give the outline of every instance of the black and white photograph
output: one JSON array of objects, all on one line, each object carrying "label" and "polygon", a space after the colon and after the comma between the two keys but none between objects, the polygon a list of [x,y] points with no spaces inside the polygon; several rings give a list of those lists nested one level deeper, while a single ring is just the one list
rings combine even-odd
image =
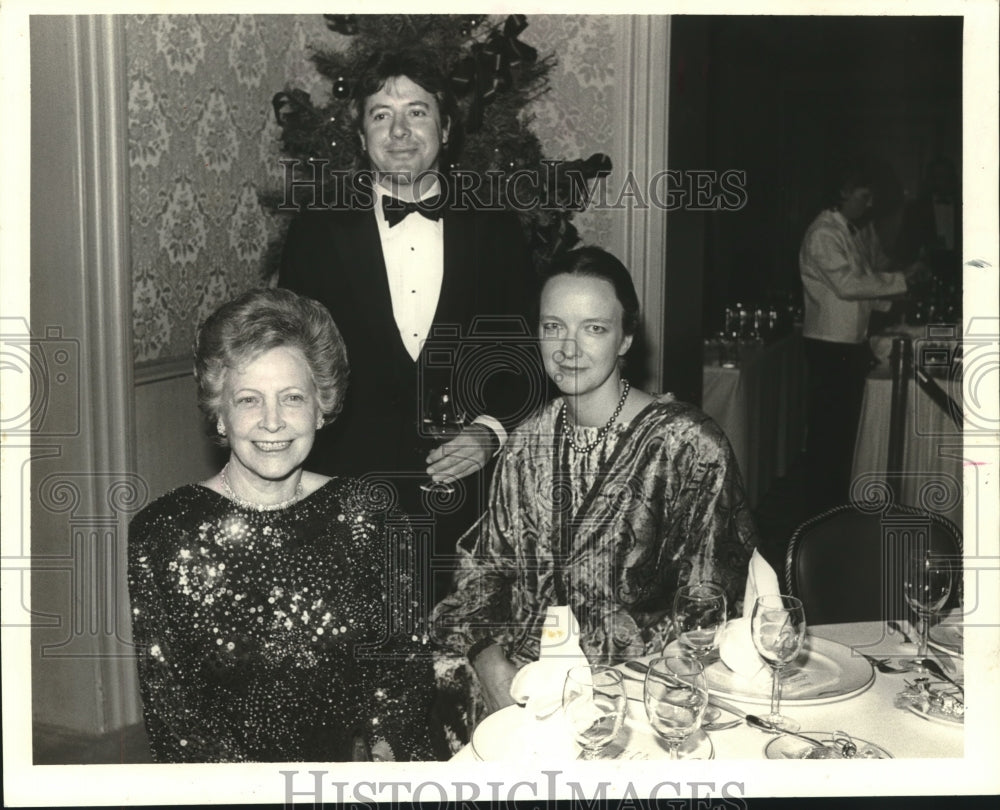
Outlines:
[{"label": "black and white photograph", "polygon": [[634,5],[543,3],[521,8],[293,3],[15,3],[0,7],[2,358],[3,732],[5,805],[29,806],[556,801],[638,806],[745,807],[762,797],[986,796],[1000,794],[995,733],[1000,716],[1000,299],[997,3],[990,1]]}]

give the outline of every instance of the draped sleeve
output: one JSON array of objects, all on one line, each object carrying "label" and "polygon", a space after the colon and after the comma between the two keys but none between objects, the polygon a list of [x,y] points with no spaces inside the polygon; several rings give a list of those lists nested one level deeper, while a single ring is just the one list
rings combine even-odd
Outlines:
[{"label": "draped sleeve", "polygon": [[662,446],[659,468],[670,478],[670,497],[663,505],[660,565],[674,568],[674,583],[676,587],[701,580],[715,581],[724,588],[732,613],[740,610],[750,555],[757,543],[752,517],[746,500],[740,471],[729,442],[717,424],[704,414],[692,408],[674,422],[670,440]]},{"label": "draped sleeve", "polygon": [[519,628],[513,624],[512,606],[514,593],[519,584],[518,558],[523,555],[523,547],[538,535],[538,514],[524,506],[524,494],[531,486],[531,471],[523,465],[523,453],[519,452],[517,437],[512,437],[500,458],[491,487],[489,508],[458,542],[458,561],[452,593],[438,604],[433,614],[432,622],[438,642],[451,653],[464,656],[473,645],[488,638],[508,646]]}]

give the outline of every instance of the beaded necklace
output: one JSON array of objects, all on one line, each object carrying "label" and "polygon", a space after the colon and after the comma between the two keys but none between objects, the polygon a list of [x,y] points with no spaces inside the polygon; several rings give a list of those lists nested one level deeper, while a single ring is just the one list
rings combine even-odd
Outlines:
[{"label": "beaded necklace", "polygon": [[272,504],[264,504],[251,502],[243,499],[236,495],[227,478],[228,462],[220,472],[220,480],[225,491],[228,497],[238,505],[251,510],[264,512],[265,511],[275,511],[286,508],[296,502],[302,497],[303,491],[303,486],[300,478],[292,497],[284,501]]},{"label": "beaded necklace", "polygon": [[624,380],[622,393],[618,403],[608,422],[598,430],[597,438],[582,447],[575,443],[567,415],[567,407],[564,400],[560,415],[562,431],[567,437],[572,448],[580,453],[589,453],[600,444],[610,430],[620,413],[625,403],[630,390],[630,384],[628,380]]}]

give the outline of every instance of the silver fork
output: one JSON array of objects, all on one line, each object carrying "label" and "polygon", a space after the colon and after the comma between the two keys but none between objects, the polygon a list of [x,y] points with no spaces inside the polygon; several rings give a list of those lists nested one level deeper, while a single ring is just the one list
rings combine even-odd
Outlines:
[{"label": "silver fork", "polygon": [[890,659],[886,658],[877,658],[861,653],[860,654],[880,672],[886,674],[896,674],[910,671],[910,668],[906,666],[896,666],[890,663]]}]

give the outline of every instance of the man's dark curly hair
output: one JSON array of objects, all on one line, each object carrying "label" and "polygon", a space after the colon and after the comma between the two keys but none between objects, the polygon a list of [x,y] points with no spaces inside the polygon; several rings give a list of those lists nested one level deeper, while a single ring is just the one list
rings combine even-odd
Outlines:
[{"label": "man's dark curly hair", "polygon": [[449,162],[455,160],[461,148],[463,129],[459,107],[449,79],[438,60],[432,52],[421,48],[408,48],[395,51],[374,53],[363,65],[353,84],[352,97],[352,110],[357,131],[362,132],[366,100],[383,88],[387,81],[395,77],[405,76],[434,97],[437,102],[442,124],[449,128],[448,141],[441,149],[439,160],[442,171],[447,170]]}]

